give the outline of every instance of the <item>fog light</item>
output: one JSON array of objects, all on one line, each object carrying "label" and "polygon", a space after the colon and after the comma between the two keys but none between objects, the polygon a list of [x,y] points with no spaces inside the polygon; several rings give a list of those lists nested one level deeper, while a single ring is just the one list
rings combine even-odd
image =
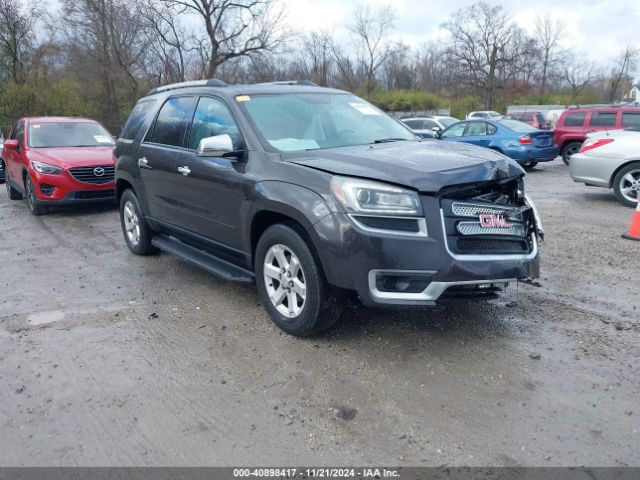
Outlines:
[{"label": "fog light", "polygon": [[44,184],[40,184],[40,189],[43,195],[48,196],[52,195],[53,191],[54,191],[55,187],[51,185],[42,183]]},{"label": "fog light", "polygon": [[383,292],[410,293],[421,293],[431,282],[431,275],[423,274],[418,273],[414,274],[386,272],[378,272],[376,275],[376,287],[378,291]]}]

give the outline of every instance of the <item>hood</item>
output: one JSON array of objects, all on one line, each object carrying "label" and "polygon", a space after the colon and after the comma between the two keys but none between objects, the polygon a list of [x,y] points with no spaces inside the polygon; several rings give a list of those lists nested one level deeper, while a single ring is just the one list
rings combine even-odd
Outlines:
[{"label": "hood", "polygon": [[437,192],[444,187],[461,184],[495,180],[523,175],[524,170],[506,156],[489,149],[462,143],[428,140],[423,142],[397,142],[374,145],[366,145],[304,152],[288,153],[282,155],[283,160],[336,174],[372,179],[409,187],[422,192]]},{"label": "hood", "polygon": [[82,147],[48,148],[38,148],[29,150],[29,159],[61,167],[67,169],[72,167],[102,165],[115,165],[115,158],[113,152],[113,147]]}]

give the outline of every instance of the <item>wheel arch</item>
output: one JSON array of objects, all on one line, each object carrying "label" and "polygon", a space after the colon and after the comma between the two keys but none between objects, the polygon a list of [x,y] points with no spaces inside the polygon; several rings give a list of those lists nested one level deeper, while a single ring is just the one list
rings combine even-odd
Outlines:
[{"label": "wheel arch", "polygon": [[609,182],[609,188],[613,188],[613,183],[616,176],[620,171],[626,167],[635,163],[637,163],[640,167],[640,158],[636,159],[629,160],[624,163],[615,169],[610,177]]}]

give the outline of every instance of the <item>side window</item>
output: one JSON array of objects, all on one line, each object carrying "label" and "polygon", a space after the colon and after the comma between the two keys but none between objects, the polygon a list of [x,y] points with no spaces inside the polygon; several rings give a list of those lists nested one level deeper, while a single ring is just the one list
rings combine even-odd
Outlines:
[{"label": "side window", "polygon": [[464,136],[482,136],[486,135],[486,122],[470,122],[467,127],[464,133]]},{"label": "side window", "polygon": [[464,123],[460,123],[453,125],[444,132],[441,136],[441,138],[457,137],[461,137],[462,136],[466,126],[467,126],[467,122],[462,122]]},{"label": "side window", "polygon": [[21,148],[24,147],[24,121],[19,121],[16,127],[15,132],[15,136],[12,135],[12,138],[18,140],[18,143]]},{"label": "side window", "polygon": [[572,112],[574,113],[569,113],[566,117],[564,122],[564,126],[583,126],[586,116],[586,112]]},{"label": "side window", "polygon": [[144,100],[137,103],[130,114],[122,130],[120,137],[124,139],[135,140],[141,132],[142,128],[147,124],[146,120],[151,112],[152,108],[156,102],[155,98],[148,100]]},{"label": "side window", "polygon": [[178,146],[182,147],[184,143],[185,132],[193,114],[195,103],[195,97],[187,96],[185,97],[174,97],[167,100],[160,110],[157,117],[153,130],[148,138],[149,142],[173,146]]},{"label": "side window", "polygon": [[590,119],[589,126],[616,126],[616,120],[617,112],[593,112]]},{"label": "side window", "polygon": [[403,122],[403,123],[411,129],[415,130],[423,128],[422,127],[422,121],[420,120],[407,120]]},{"label": "side window", "polygon": [[496,134],[497,130],[497,127],[491,124],[487,124],[487,135],[492,135]]},{"label": "side window", "polygon": [[640,127],[640,112],[637,113],[633,112],[623,112],[622,117],[622,127]]},{"label": "side window", "polygon": [[208,97],[201,97],[198,103],[193,120],[188,147],[193,150],[197,149],[201,140],[205,138],[225,134],[229,134],[233,141],[234,148],[238,149],[241,142],[239,130],[227,106],[221,101],[217,99]]},{"label": "side window", "polygon": [[434,127],[438,127],[438,126],[435,121],[426,119],[428,120],[424,120],[423,127],[423,129],[428,130],[430,130],[434,128]]}]

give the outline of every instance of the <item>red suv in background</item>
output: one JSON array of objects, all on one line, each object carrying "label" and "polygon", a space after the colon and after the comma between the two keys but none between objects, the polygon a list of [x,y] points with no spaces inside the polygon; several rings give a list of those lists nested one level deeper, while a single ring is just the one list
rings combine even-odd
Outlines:
[{"label": "red suv in background", "polygon": [[10,199],[17,200],[26,195],[31,212],[36,215],[43,214],[47,205],[60,205],[89,202],[115,200],[115,185],[114,181],[115,161],[113,153],[114,139],[106,129],[94,120],[75,118],[51,117],[21,118],[13,127],[11,133],[4,143],[2,155],[6,179],[6,187]]},{"label": "red suv in background", "polygon": [[613,130],[640,126],[640,108],[626,107],[598,107],[596,108],[572,108],[564,111],[557,122],[554,132],[554,140],[561,153],[564,162],[568,165],[572,155],[578,152],[588,133],[604,130]]},{"label": "red suv in background", "polygon": [[536,128],[543,130],[550,130],[550,125],[545,118],[540,112],[514,112],[506,115],[503,118],[516,120],[521,122],[526,123]]}]

